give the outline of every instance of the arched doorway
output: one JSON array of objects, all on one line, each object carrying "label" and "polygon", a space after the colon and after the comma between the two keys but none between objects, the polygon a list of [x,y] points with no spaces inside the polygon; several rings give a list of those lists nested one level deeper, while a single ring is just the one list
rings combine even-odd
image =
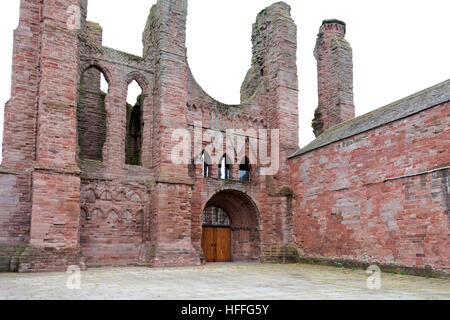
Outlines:
[{"label": "arched doorway", "polygon": [[202,248],[206,262],[231,262],[231,221],[228,214],[222,209],[218,207],[209,207],[205,209],[202,218]]},{"label": "arched doorway", "polygon": [[206,262],[242,262],[259,261],[260,255],[259,216],[259,211],[253,200],[246,194],[240,191],[234,190],[225,190],[216,194],[208,201],[204,207],[202,218],[202,230],[201,245]]}]

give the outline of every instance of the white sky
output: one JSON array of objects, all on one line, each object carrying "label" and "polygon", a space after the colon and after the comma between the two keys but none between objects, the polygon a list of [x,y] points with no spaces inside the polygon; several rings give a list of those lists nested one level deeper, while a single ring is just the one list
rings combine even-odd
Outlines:
[{"label": "white sky", "polygon": [[[450,0],[380,0],[376,1],[346,0],[323,0],[309,1],[287,0],[292,8],[292,15],[298,27],[298,65],[300,88],[299,104],[300,126],[300,145],[304,146],[314,138],[310,124],[317,104],[317,86],[316,63],[313,53],[316,38],[322,19],[337,18],[347,22],[347,40],[351,43],[354,53],[354,90],[357,116],[363,114],[450,78],[450,29],[448,19]],[[210,95],[225,103],[239,103],[239,89],[251,62],[251,27],[258,12],[276,0],[190,0],[187,31],[187,43],[189,64],[197,81]],[[104,45],[138,55],[142,53],[141,37],[150,8],[157,0],[89,0],[88,19],[100,23],[104,30]],[[18,24],[19,0],[1,1],[0,38],[3,47],[0,53],[0,140],[3,129],[3,106],[9,98],[13,31]],[[129,100],[133,102],[139,90],[135,87]]]}]

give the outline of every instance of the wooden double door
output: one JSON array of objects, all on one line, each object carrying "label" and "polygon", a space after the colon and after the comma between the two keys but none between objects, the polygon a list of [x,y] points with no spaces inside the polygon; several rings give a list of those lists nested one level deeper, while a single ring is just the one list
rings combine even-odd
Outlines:
[{"label": "wooden double door", "polygon": [[231,262],[231,228],[211,227],[203,227],[202,240],[202,247],[206,262]]}]

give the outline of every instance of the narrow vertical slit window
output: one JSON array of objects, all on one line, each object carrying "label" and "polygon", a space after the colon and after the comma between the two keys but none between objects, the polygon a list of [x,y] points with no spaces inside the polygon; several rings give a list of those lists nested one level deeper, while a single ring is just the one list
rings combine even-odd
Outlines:
[{"label": "narrow vertical slit window", "polygon": [[219,165],[219,179],[226,180],[232,179],[231,178],[231,162],[228,158],[227,155],[224,155],[220,164]]}]

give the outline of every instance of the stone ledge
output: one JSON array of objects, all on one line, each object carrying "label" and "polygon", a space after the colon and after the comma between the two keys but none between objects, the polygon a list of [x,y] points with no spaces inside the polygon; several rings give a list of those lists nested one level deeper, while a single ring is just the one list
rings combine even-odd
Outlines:
[{"label": "stone ledge", "polygon": [[2,166],[0,166],[0,174],[4,174],[21,175],[25,175],[29,176],[32,174],[33,170],[34,169],[18,169],[10,167]]},{"label": "stone ledge", "polygon": [[67,267],[74,265],[83,267],[83,260],[80,248],[59,249],[53,248],[42,248],[34,247],[26,243],[14,245],[0,244],[0,272],[17,272],[21,273],[34,272],[51,272],[66,271]]},{"label": "stone ledge", "polygon": [[16,262],[18,257],[26,248],[28,244],[0,244],[0,272],[17,272],[18,267]]},{"label": "stone ledge", "polygon": [[182,267],[197,266],[201,266],[201,261],[197,251],[193,247],[192,250],[175,249],[157,248],[156,246],[155,250],[152,263],[153,267],[158,268]]},{"label": "stone ledge", "polygon": [[375,261],[370,263],[351,259],[327,258],[308,256],[300,256],[298,260],[299,263],[326,266],[330,266],[348,268],[356,268],[366,270],[369,266],[374,265],[378,266],[383,273],[391,273],[402,274],[412,276],[417,276],[437,278],[450,279],[450,270],[440,270],[434,269],[430,266],[422,267],[408,267],[396,264],[379,263]]},{"label": "stone ledge", "polygon": [[263,247],[262,251],[261,262],[264,263],[295,263],[299,261],[299,255],[297,249],[287,246],[273,246],[269,247]]}]

